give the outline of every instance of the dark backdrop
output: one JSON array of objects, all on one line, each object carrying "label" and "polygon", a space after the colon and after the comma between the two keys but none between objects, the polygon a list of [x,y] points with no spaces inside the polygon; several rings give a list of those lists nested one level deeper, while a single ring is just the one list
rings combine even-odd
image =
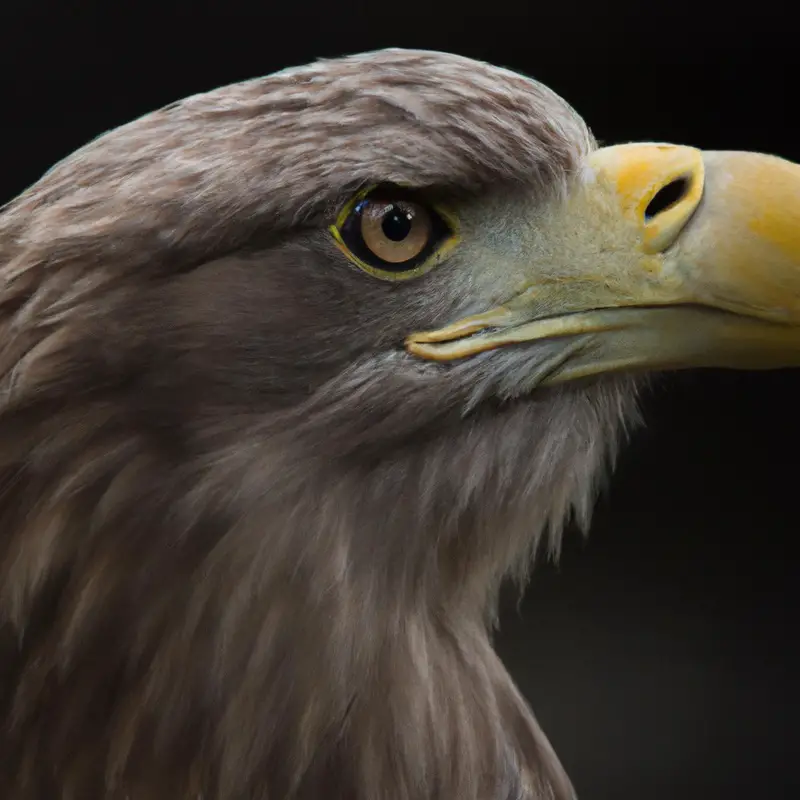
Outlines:
[{"label": "dark backdrop", "polygon": [[[644,402],[648,426],[631,441],[600,504],[589,539],[570,532],[559,566],[541,563],[521,606],[508,602],[497,644],[585,799],[800,797],[794,724],[800,704],[796,631],[797,532],[800,376],[789,373],[750,374],[699,372],[661,378]],[[31,1],[27,10],[0,10],[0,200],[8,199],[38,177],[49,165],[100,132],[184,95],[313,59],[390,45],[450,50],[515,68],[548,83],[580,110],[603,143],[662,139],[710,148],[767,150],[800,162],[800,138],[793,122],[798,72],[789,26],[763,4],[703,14],[702,3],[686,9],[672,3],[657,17],[655,7],[582,8],[579,2],[527,10],[490,2],[481,16],[455,4],[393,2],[302,5],[302,14],[269,4],[241,13],[227,3],[211,17],[203,3],[163,6],[133,18],[64,1],[59,8]]]}]

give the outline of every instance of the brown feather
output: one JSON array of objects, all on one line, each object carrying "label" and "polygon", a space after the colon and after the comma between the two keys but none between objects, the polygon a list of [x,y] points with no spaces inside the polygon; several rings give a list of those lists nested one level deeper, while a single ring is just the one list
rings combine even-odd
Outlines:
[{"label": "brown feather", "polygon": [[63,798],[374,800],[498,800],[570,797],[571,785],[489,641],[496,594],[504,575],[524,573],[543,534],[554,548],[571,512],[584,523],[624,422],[634,417],[634,385],[626,378],[546,391],[505,403],[504,379],[536,369],[547,351],[508,351],[445,370],[415,363],[396,347],[409,330],[429,328],[475,301],[450,265],[400,289],[340,266],[323,226],[351,191],[367,183],[389,181],[467,197],[493,191],[561,192],[592,139],[580,118],[559,98],[534,81],[455,56],[394,50],[316,64],[187,99],[103,136],[59,164],[0,213],[0,712],[0,795],[23,800]]}]

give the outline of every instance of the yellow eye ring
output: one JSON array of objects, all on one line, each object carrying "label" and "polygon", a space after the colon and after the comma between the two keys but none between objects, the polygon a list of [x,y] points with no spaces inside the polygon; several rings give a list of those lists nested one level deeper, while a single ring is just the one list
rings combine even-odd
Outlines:
[{"label": "yellow eye ring", "polygon": [[338,248],[362,270],[380,279],[394,281],[413,279],[429,271],[440,263],[459,241],[457,220],[451,212],[424,202],[412,192],[396,187],[370,186],[357,193],[342,209],[335,222],[329,229]]}]

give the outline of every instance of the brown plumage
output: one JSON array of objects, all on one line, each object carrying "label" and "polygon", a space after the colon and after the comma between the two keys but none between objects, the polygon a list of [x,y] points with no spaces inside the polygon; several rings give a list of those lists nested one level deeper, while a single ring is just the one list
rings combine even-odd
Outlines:
[{"label": "brown plumage", "polygon": [[[105,135],[61,162],[0,214],[0,796],[24,800],[63,798],[325,800],[498,800],[570,797],[569,781],[489,642],[498,585],[509,573],[523,577],[540,540],[557,549],[561,527],[572,512],[585,525],[597,485],[625,423],[635,418],[635,379],[625,374],[540,387],[564,340],[488,352],[447,364],[416,358],[401,346],[406,338],[511,298],[519,281],[472,268],[479,240],[515,251],[514,207],[531,215],[567,194],[594,142],[582,121],[563,101],[534,81],[459,57],[397,50],[326,62],[188,98]],[[326,228],[355,190],[370,183],[401,184],[444,199],[462,215],[462,248],[419,280],[383,282],[358,269],[339,251]]]}]

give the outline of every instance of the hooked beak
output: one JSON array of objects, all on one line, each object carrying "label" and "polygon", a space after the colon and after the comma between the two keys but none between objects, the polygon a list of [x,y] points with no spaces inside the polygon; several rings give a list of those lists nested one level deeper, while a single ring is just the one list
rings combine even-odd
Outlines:
[{"label": "hooked beak", "polygon": [[433,331],[414,333],[406,341],[407,351],[425,359],[449,361],[506,346],[570,337],[570,354],[544,382],[553,383],[617,370],[710,367],[761,369],[800,366],[800,166],[772,156],[742,152],[704,152],[688,147],[652,144],[632,144],[599,149],[589,156],[574,192],[550,212],[544,236],[554,237],[553,251],[562,253],[566,268],[548,276],[533,278],[522,292],[502,306]]}]

